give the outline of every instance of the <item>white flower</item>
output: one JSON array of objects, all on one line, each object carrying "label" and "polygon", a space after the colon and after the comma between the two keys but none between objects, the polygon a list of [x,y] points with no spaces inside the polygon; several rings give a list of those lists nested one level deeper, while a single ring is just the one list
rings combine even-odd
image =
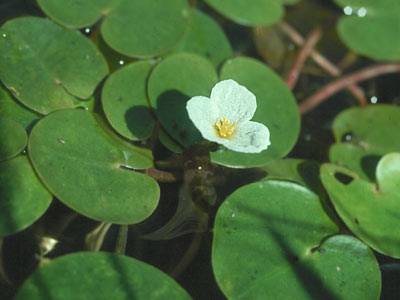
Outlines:
[{"label": "white flower", "polygon": [[254,114],[257,107],[255,95],[245,87],[230,79],[218,82],[212,89],[210,98],[202,96],[196,96],[191,98],[187,103],[186,108],[191,120],[202,135],[204,139],[221,144],[227,148],[234,151],[248,153],[258,153],[268,148],[270,144],[270,134],[268,128],[264,125],[258,122],[250,121]]}]

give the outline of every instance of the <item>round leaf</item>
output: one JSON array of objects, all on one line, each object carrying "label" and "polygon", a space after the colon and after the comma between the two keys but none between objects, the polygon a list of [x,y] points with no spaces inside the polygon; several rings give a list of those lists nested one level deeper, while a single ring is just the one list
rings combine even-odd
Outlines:
[{"label": "round leaf", "polygon": [[338,230],[335,224],[328,218],[318,197],[307,189],[294,183],[279,181],[264,181],[242,187],[229,196],[218,210],[214,228],[214,236],[212,254],[213,270],[219,285],[228,299],[352,299],[378,299],[380,291],[380,274],[378,265],[370,249],[353,237],[341,235],[332,236]]},{"label": "round leaf", "polygon": [[105,222],[121,224],[128,224],[140,222],[149,216],[157,206],[159,195],[159,188],[156,182],[146,175],[134,171],[133,169],[151,167],[151,161],[137,150],[124,144],[116,144],[99,126],[92,114],[83,110],[60,110],[49,115],[37,123],[31,133],[28,145],[29,154],[35,169],[46,186],[65,204],[80,213],[91,218]]},{"label": "round leaf", "polygon": [[45,294],[47,299],[60,300],[67,300],[74,299],[79,300],[94,299],[99,300],[154,299],[190,299],[190,297],[173,279],[154,267],[138,260],[125,256],[106,253],[87,253],[81,252],[60,257],[41,268],[37,269],[24,283],[16,296],[16,300],[37,300],[42,299]]},{"label": "round leaf", "polygon": [[221,27],[210,17],[198,10],[195,10],[189,29],[175,51],[180,52],[189,52],[204,56],[209,59],[216,66],[220,65],[225,60],[233,56],[233,52],[230,43]]},{"label": "round leaf", "polygon": [[148,92],[151,104],[154,109],[156,114],[164,128],[172,137],[185,146],[189,146],[201,140],[201,136],[189,118],[186,109],[186,103],[192,96],[209,96],[212,88],[217,81],[217,74],[212,64],[206,59],[193,54],[179,53],[170,56],[156,66],[150,76],[148,86]]},{"label": "round leaf", "polygon": [[238,0],[205,0],[209,5],[226,17],[239,24],[248,26],[265,25],[270,25],[280,20],[283,14],[282,0],[252,0],[250,4],[246,1]]},{"label": "round leaf", "polygon": [[400,107],[389,105],[375,105],[362,108],[350,108],[339,114],[335,119],[333,125],[334,136],[338,142],[342,140],[347,140],[351,143],[361,147],[367,152],[373,151],[382,154],[395,151],[400,151],[400,139],[398,139],[398,129],[400,126]]},{"label": "round leaf", "polygon": [[46,211],[52,200],[52,196],[44,187],[35,174],[26,156],[20,156],[0,163],[0,236],[4,236],[13,234],[24,229],[36,221]]},{"label": "round leaf", "polygon": [[0,29],[0,78],[17,99],[30,108],[42,114],[46,114],[54,110],[77,106],[78,101],[75,97],[85,99],[91,96],[96,86],[108,72],[108,68],[106,62],[94,44],[77,31],[65,29],[46,19],[35,17],[22,17],[6,22]]},{"label": "round leaf", "polygon": [[36,0],[41,9],[50,17],[58,23],[70,28],[82,28],[94,24],[103,16],[107,15],[111,9],[113,9],[121,0],[83,0],[65,1],[61,2],[56,0]]},{"label": "round leaf", "polygon": [[147,85],[147,79],[152,68],[152,62],[148,61],[143,61],[131,64],[121,69],[114,73],[107,79],[102,92],[102,103],[105,114],[112,127],[121,135],[131,140],[143,140],[147,138],[151,135],[154,125],[154,119],[149,110],[148,106],[147,93],[146,89]]},{"label": "round leaf", "polygon": [[347,46],[356,52],[375,59],[388,60],[400,60],[400,39],[398,38],[400,25],[400,2],[396,0],[382,0],[378,1],[372,0],[335,0],[336,3],[346,9],[351,16],[345,16],[340,19],[337,27],[340,37]]},{"label": "round leaf", "polygon": [[230,151],[223,148],[211,154],[211,159],[216,163],[227,166],[234,167],[252,167],[264,165],[270,161],[285,156],[293,147],[298,137],[300,129],[300,117],[297,105],[291,92],[283,81],[269,68],[265,65],[251,58],[240,57],[227,61],[224,65],[221,71],[221,79],[232,79],[243,85],[256,95],[257,101],[257,110],[252,120],[262,123],[268,127],[270,131],[271,146],[267,149],[257,154],[247,154]]},{"label": "round leaf", "polygon": [[33,125],[40,117],[38,114],[28,109],[12,98],[7,91],[0,86],[0,117],[6,117],[12,119],[17,122],[25,128],[29,130]]},{"label": "round leaf", "polygon": [[8,159],[13,157],[20,153],[25,147],[27,142],[27,134],[24,128],[18,123],[10,119],[0,117],[0,161]]},{"label": "round leaf", "polygon": [[341,218],[355,235],[377,251],[386,255],[399,258],[400,256],[400,246],[399,239],[400,225],[398,221],[400,217],[399,213],[400,209],[400,199],[399,195],[400,187],[400,153],[393,153],[385,156],[380,160],[376,172],[377,185],[362,179],[355,173],[345,168],[330,164],[323,165],[321,171],[321,179],[332,201],[337,212]]},{"label": "round leaf", "polygon": [[114,0],[104,0],[98,1],[78,0],[71,2],[67,1],[49,0],[38,0],[39,4],[46,14],[58,22],[68,27],[79,28],[93,24],[102,17],[101,32],[104,39],[112,48],[125,55],[135,57],[148,57],[161,54],[173,48],[183,36],[188,24],[189,15],[189,8],[187,0],[169,0],[166,2],[163,0],[122,0],[118,1]]}]

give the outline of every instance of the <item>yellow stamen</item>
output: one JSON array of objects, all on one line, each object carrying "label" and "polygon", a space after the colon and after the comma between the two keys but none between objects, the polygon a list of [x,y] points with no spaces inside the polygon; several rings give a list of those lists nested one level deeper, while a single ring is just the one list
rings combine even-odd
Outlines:
[{"label": "yellow stamen", "polygon": [[222,138],[229,138],[234,134],[236,127],[236,122],[232,123],[225,117],[225,116],[221,118],[214,124],[214,128],[216,129],[218,135]]}]

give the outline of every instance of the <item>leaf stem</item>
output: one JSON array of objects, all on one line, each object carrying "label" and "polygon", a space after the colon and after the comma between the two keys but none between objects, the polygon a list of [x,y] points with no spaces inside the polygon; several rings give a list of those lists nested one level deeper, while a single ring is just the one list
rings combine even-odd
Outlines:
[{"label": "leaf stem", "polygon": [[300,104],[300,110],[302,114],[304,114],[310,111],[317,106],[322,102],[343,89],[355,84],[384,74],[395,73],[400,72],[400,63],[389,63],[387,64],[380,64],[368,67],[355,72],[343,77],[328,84],[321,88],[321,89],[305,100]]},{"label": "leaf stem", "polygon": [[307,38],[298,54],[290,71],[287,78],[287,83],[290,89],[294,88],[297,82],[302,69],[307,59],[311,54],[315,46],[321,38],[322,32],[320,28],[316,28],[311,32]]},{"label": "leaf stem", "polygon": [[[314,49],[310,52],[310,57],[324,70],[330,75],[334,77],[338,77],[342,75],[342,71],[332,63],[326,58]],[[279,25],[280,29],[298,46],[304,46],[305,41],[301,34],[296,31],[292,26],[285,22],[281,22]],[[361,106],[365,106],[367,104],[367,100],[363,91],[361,88],[355,85],[350,85],[347,87],[349,90],[357,100]]]},{"label": "leaf stem", "polygon": [[118,254],[125,254],[126,250],[127,241],[128,237],[128,225],[120,225],[117,239],[115,249],[115,253]]},{"label": "leaf stem", "polygon": [[170,172],[154,168],[150,168],[146,170],[145,173],[146,174],[152,177],[158,181],[164,183],[172,183],[180,181],[182,178],[182,177],[179,173],[175,172]]}]

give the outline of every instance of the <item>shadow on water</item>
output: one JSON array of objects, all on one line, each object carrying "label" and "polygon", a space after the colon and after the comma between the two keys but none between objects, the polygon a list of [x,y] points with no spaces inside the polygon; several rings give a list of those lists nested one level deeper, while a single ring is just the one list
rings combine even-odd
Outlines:
[{"label": "shadow on water", "polygon": [[151,113],[148,107],[144,106],[134,106],[126,111],[124,118],[126,123],[129,130],[132,134],[140,139],[148,137],[151,133],[153,129],[154,125],[154,118]]},{"label": "shadow on water", "polygon": [[194,126],[188,115],[186,108],[186,104],[190,97],[177,90],[171,90],[163,93],[157,98],[157,108],[156,113],[162,124],[171,135],[181,143],[186,146],[188,146],[196,142],[200,142],[202,138],[200,133]]}]

